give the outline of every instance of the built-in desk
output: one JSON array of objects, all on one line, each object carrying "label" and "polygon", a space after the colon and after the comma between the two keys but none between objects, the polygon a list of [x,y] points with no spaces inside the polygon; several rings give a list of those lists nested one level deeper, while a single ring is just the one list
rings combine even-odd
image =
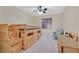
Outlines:
[{"label": "built-in desk", "polygon": [[79,40],[73,39],[71,37],[63,35],[58,35],[58,40],[57,45],[58,43],[58,48],[59,52],[65,52],[63,53],[69,52],[67,53],[71,52],[69,53],[74,52],[76,53],[79,52]]}]

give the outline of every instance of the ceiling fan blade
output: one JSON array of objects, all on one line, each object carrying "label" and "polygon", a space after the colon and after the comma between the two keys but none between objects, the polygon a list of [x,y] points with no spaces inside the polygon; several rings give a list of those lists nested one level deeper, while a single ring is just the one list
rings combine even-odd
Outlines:
[{"label": "ceiling fan blade", "polygon": [[39,6],[39,8],[42,8],[42,6]]},{"label": "ceiling fan blade", "polygon": [[43,9],[46,10],[47,10],[47,8]]},{"label": "ceiling fan blade", "polygon": [[43,13],[46,13],[44,10]]}]

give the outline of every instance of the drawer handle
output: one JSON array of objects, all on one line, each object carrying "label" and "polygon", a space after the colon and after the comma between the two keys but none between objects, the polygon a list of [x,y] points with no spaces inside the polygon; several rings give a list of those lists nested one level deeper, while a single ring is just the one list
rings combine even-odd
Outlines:
[{"label": "drawer handle", "polygon": [[28,37],[29,36],[33,35],[33,33],[28,33]]},{"label": "drawer handle", "polygon": [[21,33],[19,33],[19,37],[21,37]]},{"label": "drawer handle", "polygon": [[18,29],[21,30],[25,30],[23,29]]},{"label": "drawer handle", "polygon": [[37,32],[40,33],[40,31]]}]

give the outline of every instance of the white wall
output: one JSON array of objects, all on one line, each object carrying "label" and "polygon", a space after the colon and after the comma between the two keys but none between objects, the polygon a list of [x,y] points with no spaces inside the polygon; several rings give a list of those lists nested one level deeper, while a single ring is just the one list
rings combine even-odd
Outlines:
[{"label": "white wall", "polygon": [[12,24],[29,24],[36,25],[36,21],[35,23],[36,18],[34,16],[30,15],[29,14],[24,12],[20,10],[15,7],[1,7],[0,5],[0,23],[3,24],[1,23]]},{"label": "white wall", "polygon": [[53,29],[51,30],[56,31],[62,28],[62,14],[56,14],[52,16],[52,27]]},{"label": "white wall", "polygon": [[66,8],[63,15],[63,24],[62,24],[65,32],[72,32],[79,33],[79,7],[77,6],[72,7],[74,6],[70,7],[66,7]]}]

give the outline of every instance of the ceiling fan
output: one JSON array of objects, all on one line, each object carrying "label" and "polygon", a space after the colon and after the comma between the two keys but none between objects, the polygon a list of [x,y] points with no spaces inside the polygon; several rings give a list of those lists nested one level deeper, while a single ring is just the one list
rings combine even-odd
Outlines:
[{"label": "ceiling fan", "polygon": [[47,8],[43,6],[39,6],[37,7],[39,14],[41,12],[42,13],[46,13],[47,9]]}]

